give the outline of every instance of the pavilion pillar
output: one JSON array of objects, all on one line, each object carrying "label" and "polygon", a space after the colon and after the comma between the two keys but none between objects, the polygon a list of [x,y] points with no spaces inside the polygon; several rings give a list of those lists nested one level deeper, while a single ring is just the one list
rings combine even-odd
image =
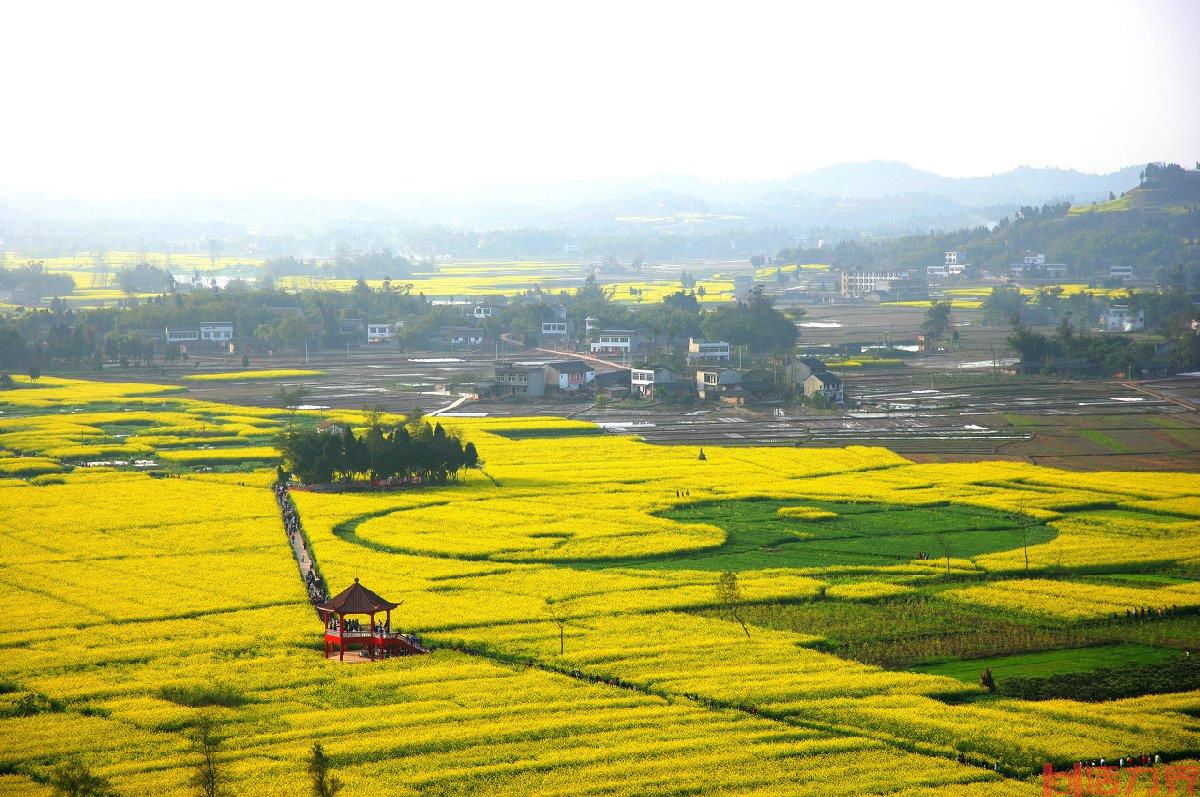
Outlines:
[{"label": "pavilion pillar", "polygon": [[338,613],[339,625],[339,660],[344,661],[345,644],[344,631],[344,615]]},{"label": "pavilion pillar", "polygon": [[375,615],[373,611],[369,616],[370,618],[370,633],[368,639],[368,650],[370,659],[374,661],[375,655],[375,628],[374,619]]}]

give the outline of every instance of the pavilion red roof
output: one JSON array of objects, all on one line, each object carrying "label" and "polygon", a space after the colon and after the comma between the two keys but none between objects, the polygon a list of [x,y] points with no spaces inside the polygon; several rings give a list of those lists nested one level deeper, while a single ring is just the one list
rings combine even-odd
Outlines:
[{"label": "pavilion red roof", "polygon": [[319,610],[331,612],[337,614],[369,614],[386,612],[396,608],[399,604],[388,601],[369,589],[361,585],[357,577],[354,583],[328,601],[317,606]]}]

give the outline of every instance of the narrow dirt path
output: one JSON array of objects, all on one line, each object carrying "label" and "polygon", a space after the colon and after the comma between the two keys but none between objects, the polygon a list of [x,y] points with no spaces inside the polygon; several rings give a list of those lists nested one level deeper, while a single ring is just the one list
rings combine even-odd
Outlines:
[{"label": "narrow dirt path", "polygon": [[1137,391],[1166,402],[1172,403],[1185,409],[1194,412],[1198,411],[1197,407],[1183,400],[1168,396],[1150,389],[1141,384],[1130,382],[1122,382],[1121,384],[1130,389]]},{"label": "narrow dirt path", "polygon": [[630,367],[618,363],[580,352],[571,352],[539,347],[529,347],[512,337],[510,333],[504,333],[501,338],[506,342],[533,352],[538,352],[551,355],[559,359],[576,359],[606,366],[614,370],[622,370]]},{"label": "narrow dirt path", "polygon": [[458,398],[448,405],[439,409],[426,413],[426,417],[434,417],[454,410],[472,398],[471,394],[461,393]]}]

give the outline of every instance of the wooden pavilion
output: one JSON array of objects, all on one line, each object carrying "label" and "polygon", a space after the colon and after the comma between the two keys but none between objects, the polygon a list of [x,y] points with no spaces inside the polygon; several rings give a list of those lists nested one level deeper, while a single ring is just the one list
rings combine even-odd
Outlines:
[{"label": "wooden pavilion", "polygon": [[[359,646],[370,659],[374,660],[377,654],[382,657],[423,653],[427,652],[415,638],[391,631],[390,612],[400,605],[387,600],[362,585],[356,576],[353,584],[325,603],[318,604],[316,608],[324,623],[324,647],[326,659],[336,650],[339,654],[339,660],[343,660],[348,646]],[[370,620],[364,628],[354,621],[348,629],[346,615],[366,615]],[[376,617],[379,613],[384,615],[384,623],[376,623]]]}]

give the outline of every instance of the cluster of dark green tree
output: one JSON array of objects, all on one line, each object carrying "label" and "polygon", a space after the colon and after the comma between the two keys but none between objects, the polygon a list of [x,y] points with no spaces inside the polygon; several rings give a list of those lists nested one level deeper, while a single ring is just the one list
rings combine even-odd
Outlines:
[{"label": "cluster of dark green tree", "polygon": [[21,369],[29,358],[44,366],[97,367],[102,359],[130,364],[145,364],[170,354],[165,346],[154,344],[153,337],[167,327],[197,327],[201,320],[227,320],[233,323],[236,336],[254,335],[276,350],[326,346],[345,346],[348,340],[363,340],[365,331],[355,323],[346,328],[342,321],[390,321],[421,317],[437,309],[422,297],[409,295],[405,286],[385,285],[374,290],[363,283],[346,292],[310,289],[292,292],[255,287],[246,283],[232,282],[227,287],[166,292],[154,297],[127,300],[121,308],[74,309],[55,299],[51,306],[0,321],[0,342],[10,333],[16,333],[26,344],[20,353],[14,343],[13,359],[5,360],[0,345],[0,368]]},{"label": "cluster of dark green tree", "polygon": [[1124,666],[1099,668],[1089,672],[1063,673],[1045,676],[1013,677],[1000,679],[995,684],[995,691],[1002,695],[1027,700],[1067,699],[1085,701],[1104,701],[1150,694],[1191,691],[1200,687],[1200,657],[1193,658],[1180,655],[1166,661],[1150,663],[1132,663]]},{"label": "cluster of dark green tree", "polygon": [[175,288],[175,278],[167,269],[161,268],[147,262],[141,262],[131,267],[125,268],[116,273],[116,283],[121,290],[128,294],[172,292]]},{"label": "cluster of dark green tree", "polygon": [[36,366],[36,360],[32,351],[22,336],[13,328],[0,325],[0,374],[8,374],[12,372],[23,372],[32,366]]},{"label": "cluster of dark green tree", "polygon": [[1200,172],[1187,170],[1175,164],[1149,164],[1141,176],[1141,184],[1123,195],[1121,204],[1094,212],[1070,213],[1071,205],[1065,202],[1022,208],[1011,218],[1003,218],[995,226],[899,237],[868,242],[844,241],[832,247],[810,249],[792,248],[782,249],[778,255],[786,261],[827,263],[840,268],[880,265],[920,270],[942,262],[945,251],[962,250],[975,270],[986,269],[993,274],[1002,274],[1026,252],[1045,253],[1049,261],[1068,264],[1071,279],[1103,281],[1111,265],[1131,265],[1139,275],[1156,278],[1161,284],[1200,290]]},{"label": "cluster of dark green tree", "polygon": [[713,309],[704,309],[698,292],[684,288],[663,298],[661,302],[633,305],[615,302],[612,289],[603,287],[594,277],[589,277],[575,294],[553,294],[533,293],[514,299],[494,322],[525,338],[528,343],[535,343],[542,322],[554,319],[555,306],[567,307],[568,317],[575,321],[574,336],[577,342],[583,343],[587,334],[581,319],[592,318],[597,329],[642,329],[666,350],[666,343],[691,337],[727,341],[735,348],[740,347],[753,354],[765,354],[789,350],[795,343],[798,333],[794,320],[804,314],[795,310],[790,317],[775,309],[771,300],[758,285],[744,301],[718,305]]},{"label": "cluster of dark green tree", "polygon": [[45,272],[42,261],[29,261],[26,265],[11,269],[0,267],[0,291],[12,294],[10,303],[36,302],[47,296],[69,295],[74,289],[76,283],[70,276]]},{"label": "cluster of dark green tree", "polygon": [[330,261],[299,259],[293,256],[273,258],[264,264],[264,273],[267,279],[273,280],[285,276],[317,276],[344,279],[398,279],[410,276],[414,263],[406,257],[393,254],[389,249],[372,249],[365,251],[353,251],[346,249],[338,249]]},{"label": "cluster of dark green tree", "polygon": [[[1087,320],[1098,321],[1109,301],[1098,299],[1089,293],[1077,293],[1065,296],[1060,286],[1049,286],[1039,289],[1031,296],[1024,293],[1016,286],[996,286],[984,300],[981,307],[981,322],[986,325],[1007,325],[1024,324],[1040,326],[1051,326],[1058,323],[1064,315],[1068,314],[1082,324]],[[1129,303],[1126,299],[1120,303]]]},{"label": "cluster of dark green tree", "polygon": [[1053,336],[1022,326],[1017,327],[1007,340],[1009,348],[1016,354],[1027,371],[1054,373],[1089,373],[1105,376],[1123,375],[1132,378],[1159,371],[1186,371],[1200,367],[1200,334],[1188,330],[1165,344],[1121,334],[1096,334],[1076,329],[1068,316],[1064,316]]},{"label": "cluster of dark green tree", "polygon": [[305,429],[291,428],[281,434],[278,443],[285,465],[293,475],[306,485],[366,479],[376,482],[427,483],[443,483],[457,478],[462,470],[480,466],[479,456],[473,443],[465,443],[455,434],[446,432],[442,425],[420,421],[387,429],[377,423],[372,423],[364,436],[358,436],[348,427],[340,434]]}]

